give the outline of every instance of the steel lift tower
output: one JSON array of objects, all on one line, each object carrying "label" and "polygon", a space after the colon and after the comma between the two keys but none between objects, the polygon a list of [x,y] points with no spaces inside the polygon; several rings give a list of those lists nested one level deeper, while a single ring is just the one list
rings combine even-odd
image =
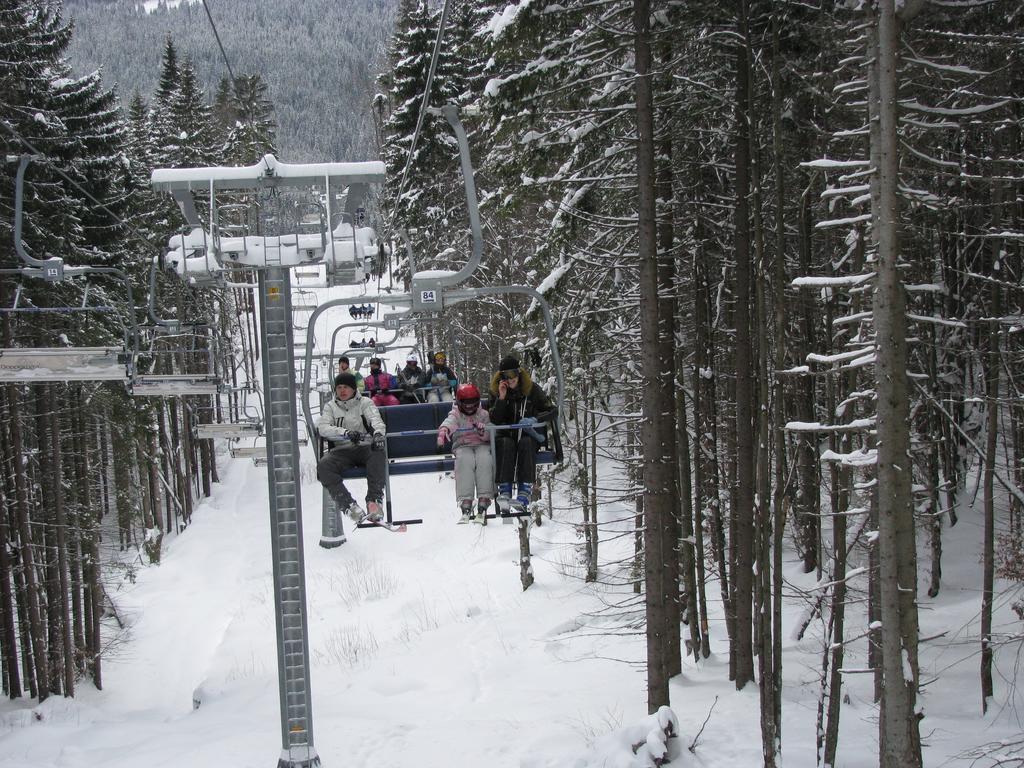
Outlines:
[{"label": "steel lift tower", "polygon": [[[313,740],[309,657],[302,532],[297,417],[294,382],[295,360],[292,332],[290,269],[324,264],[334,284],[362,283],[366,254],[354,227],[342,217],[355,212],[370,183],[384,182],[384,164],[379,162],[285,165],[269,154],[260,162],[250,167],[220,167],[154,170],[151,181],[154,190],[170,193],[178,203],[191,230],[171,239],[164,267],[196,285],[215,284],[223,280],[225,265],[254,268],[258,277],[262,362],[265,396],[265,421],[276,621],[282,749],[277,768],[314,768],[321,765]],[[327,202],[320,232],[236,237],[223,236],[218,227],[217,194],[223,191],[268,192],[286,187],[317,188]],[[208,205],[207,221],[203,225],[191,193],[205,193]],[[347,187],[343,211],[331,211],[333,197]]]}]

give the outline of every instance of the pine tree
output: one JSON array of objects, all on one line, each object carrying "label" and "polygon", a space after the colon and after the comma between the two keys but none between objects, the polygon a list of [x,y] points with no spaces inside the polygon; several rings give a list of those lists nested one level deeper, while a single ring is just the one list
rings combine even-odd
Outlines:
[{"label": "pine tree", "polygon": [[169,34],[165,39],[157,88],[154,97],[154,103],[156,107],[169,109],[174,100],[174,96],[179,87],[180,75],[177,51]]},{"label": "pine tree", "polygon": [[196,73],[191,61],[187,59],[181,64],[179,86],[170,106],[171,130],[170,142],[165,147],[165,162],[172,167],[193,167],[209,165],[213,161],[216,151],[214,147],[215,133],[209,105],[205,102],[205,95],[197,80]]},{"label": "pine tree", "polygon": [[224,144],[220,151],[225,161],[231,164],[247,165],[257,162],[266,154],[277,154],[276,122],[274,118],[274,108],[267,95],[267,85],[259,74],[238,76],[229,103],[232,122],[226,132]]},{"label": "pine tree", "polygon": [[[404,226],[418,228],[422,266],[428,266],[426,259],[442,250],[453,218],[451,208],[456,202],[450,192],[456,181],[457,171],[451,160],[447,128],[443,117],[425,115],[411,162],[409,156],[419,115],[440,17],[424,0],[420,0],[403,20],[394,43],[395,66],[389,95],[393,108],[385,127],[384,159],[388,174],[388,191],[391,196],[402,195],[392,203]],[[459,86],[454,75],[455,61],[448,47],[442,46],[429,97],[429,104],[434,107],[455,101],[459,94]]]}]

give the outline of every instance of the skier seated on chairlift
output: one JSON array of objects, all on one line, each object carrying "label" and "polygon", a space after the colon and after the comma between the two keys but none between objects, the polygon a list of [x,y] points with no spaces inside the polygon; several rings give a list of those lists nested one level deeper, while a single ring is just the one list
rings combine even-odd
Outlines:
[{"label": "skier seated on chairlift", "polygon": [[[357,390],[355,376],[346,370],[335,377],[335,396],[324,405],[317,427],[319,435],[334,445],[318,462],[317,476],[341,511],[357,521],[367,518],[374,521],[382,520],[382,505],[386,466],[386,460],[384,451],[386,428],[378,410],[369,398],[362,397]],[[342,480],[343,472],[352,467],[365,467],[367,480],[366,505],[365,510],[356,502]]]},{"label": "skier seated on chairlift", "polygon": [[367,349],[368,348],[376,348],[376,342],[375,338],[371,337],[372,338],[369,338],[366,344]]},{"label": "skier seated on chairlift", "polygon": [[[490,418],[495,425],[523,424],[521,428],[498,431],[495,440],[496,464],[497,504],[500,512],[524,512],[531,501],[536,475],[536,457],[538,449],[545,438],[532,426],[554,420],[558,411],[543,390],[533,382],[528,372],[520,366],[520,361],[511,355],[501,359],[498,372],[492,377],[490,388]],[[513,487],[516,483],[517,493],[513,499]]]},{"label": "skier seated on chairlift", "polygon": [[447,366],[446,353],[438,351],[433,355],[433,363],[429,371],[429,381],[431,388],[428,392],[427,397],[428,402],[448,402],[452,400],[452,392],[456,390],[458,383],[457,378],[451,368]]},{"label": "skier seated on chairlift", "polygon": [[398,386],[403,390],[399,398],[402,404],[411,404],[423,402],[422,395],[423,388],[429,383],[429,375],[418,365],[418,357],[414,352],[407,356],[406,365],[397,375]]},{"label": "skier seated on chairlift", "polygon": [[338,369],[338,373],[349,373],[355,378],[357,391],[361,393],[363,392],[365,388],[363,376],[359,373],[350,369],[350,359],[346,356],[339,357]]},{"label": "skier seated on chairlift", "polygon": [[350,305],[348,310],[350,315],[352,319],[356,319],[359,315],[359,311],[356,305]]},{"label": "skier seated on chairlift", "polygon": [[369,360],[370,374],[364,380],[365,391],[369,393],[374,404],[379,407],[386,406],[399,405],[399,399],[390,390],[397,389],[398,385],[394,376],[382,370],[382,361],[376,357]]},{"label": "skier seated on chairlift", "polygon": [[[480,391],[473,383],[457,386],[454,407],[439,428],[437,442],[438,448],[450,441],[455,458],[455,471],[456,493],[461,513],[460,524],[471,522],[485,524],[487,511],[494,494],[494,466],[489,437],[485,427],[491,422],[487,411],[480,406]],[[476,500],[476,509],[474,515],[474,496]]]}]

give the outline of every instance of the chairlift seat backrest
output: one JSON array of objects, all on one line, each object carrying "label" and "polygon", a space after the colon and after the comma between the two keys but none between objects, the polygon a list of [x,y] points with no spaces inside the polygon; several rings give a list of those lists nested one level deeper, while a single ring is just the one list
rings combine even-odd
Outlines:
[{"label": "chairlift seat backrest", "polygon": [[266,457],[267,453],[267,449],[265,444],[241,446],[233,446],[228,450],[232,458],[259,458]]},{"label": "chairlift seat backrest", "polygon": [[220,393],[221,387],[220,381],[213,377],[201,375],[162,375],[148,374],[135,376],[132,382],[132,394],[136,396],[176,396],[199,395],[216,395]]},{"label": "chairlift seat backrest", "polygon": [[196,436],[201,439],[223,438],[228,439],[257,436],[261,434],[262,428],[258,422],[226,422],[224,423],[201,423],[195,425]]}]

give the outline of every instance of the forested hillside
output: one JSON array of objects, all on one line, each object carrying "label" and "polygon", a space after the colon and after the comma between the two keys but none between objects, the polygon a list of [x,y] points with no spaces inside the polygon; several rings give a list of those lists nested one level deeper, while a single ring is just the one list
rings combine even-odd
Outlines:
[{"label": "forested hillside", "polygon": [[[268,86],[268,98],[276,105],[282,158],[288,161],[360,161],[376,154],[370,105],[375,90],[374,79],[383,62],[383,53],[393,22],[395,0],[217,0],[209,5],[234,73],[261,74]],[[115,87],[126,105],[137,90],[145,97],[155,87],[160,56],[166,37],[170,34],[182,57],[191,59],[201,86],[210,94],[227,72],[202,5],[184,3],[175,8],[146,13],[133,2],[86,2],[73,0],[66,4],[66,13],[74,20],[74,33],[69,52],[75,72],[85,73],[100,67],[106,86]]]},{"label": "forested hillside", "polygon": [[[879,764],[888,768],[919,766],[929,707],[918,689],[930,675],[919,625],[919,602],[941,595],[944,532],[967,516],[986,531],[975,572],[978,593],[976,621],[949,633],[970,648],[981,671],[973,695],[980,716],[1001,694],[997,658],[1001,648],[1020,650],[1024,457],[1020,317],[1024,271],[1024,10],[1019,2],[654,2],[479,3],[454,8],[430,97],[483,108],[470,121],[488,241],[481,283],[542,285],[555,310],[568,386],[568,467],[559,475],[571,492],[589,580],[636,585],[637,601],[622,621],[646,622],[649,705],[669,704],[669,682],[687,653],[698,663],[710,655],[709,602],[725,607],[730,681],[759,688],[764,766],[777,766],[789,729],[782,688],[782,600],[806,600],[806,622],[797,636],[820,636],[819,765],[843,764],[840,724],[846,694],[857,681],[844,668],[871,673],[879,712]],[[418,267],[451,268],[450,254],[467,251],[447,128],[439,118],[427,117],[403,185],[437,12],[426,2],[408,2],[397,23],[384,152],[400,219],[417,225]],[[438,340],[482,375],[513,338],[538,353],[541,373],[553,372],[536,307],[497,299],[485,308],[457,308]],[[636,515],[637,559],[628,563],[603,559],[603,504],[629,503]],[[802,595],[783,578],[793,553],[805,572],[819,574],[821,589]],[[1003,659],[1012,678],[1014,650]]]}]

